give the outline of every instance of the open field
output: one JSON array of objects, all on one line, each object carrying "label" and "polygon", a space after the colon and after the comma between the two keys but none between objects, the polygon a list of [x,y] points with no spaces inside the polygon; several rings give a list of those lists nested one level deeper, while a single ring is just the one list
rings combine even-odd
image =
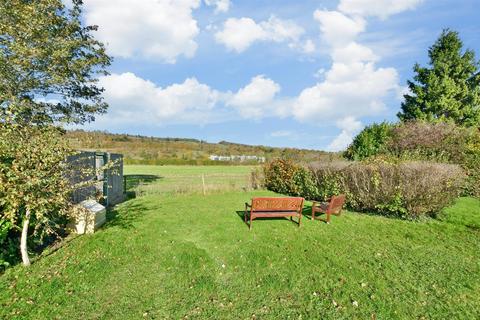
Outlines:
[{"label": "open field", "polygon": [[125,174],[128,179],[127,190],[133,191],[138,195],[156,195],[168,193],[170,194],[193,193],[203,193],[204,187],[206,193],[222,191],[244,190],[250,188],[251,184],[250,179],[250,174],[254,166],[162,166],[140,165],[125,165]]},{"label": "open field", "polygon": [[[159,191],[123,203],[110,213],[107,225],[94,235],[73,238],[58,250],[45,255],[28,269],[19,266],[9,269],[0,279],[0,318],[13,319],[290,319],[480,319],[480,201],[464,197],[442,215],[442,220],[412,222],[349,212],[334,218],[331,225],[308,220],[308,204],[300,227],[286,219],[255,220],[251,232],[241,218],[245,202],[254,196],[274,194],[266,191],[240,191],[216,192],[208,195],[163,193]],[[127,173],[158,175],[175,182],[177,176],[197,176],[210,168],[140,167],[126,167]],[[161,186],[161,179],[151,183]]]}]

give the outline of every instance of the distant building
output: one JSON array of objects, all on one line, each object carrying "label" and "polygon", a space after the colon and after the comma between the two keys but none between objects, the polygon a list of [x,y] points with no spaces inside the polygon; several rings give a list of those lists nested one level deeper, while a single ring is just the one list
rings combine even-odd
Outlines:
[{"label": "distant building", "polygon": [[262,156],[248,155],[235,155],[227,156],[211,155],[210,154],[209,159],[213,161],[236,161],[240,162],[251,161],[255,161],[263,163],[266,161],[266,158]]}]

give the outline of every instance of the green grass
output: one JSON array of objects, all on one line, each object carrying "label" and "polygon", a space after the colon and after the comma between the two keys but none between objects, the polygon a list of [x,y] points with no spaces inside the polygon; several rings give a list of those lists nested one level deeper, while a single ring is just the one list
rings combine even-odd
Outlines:
[{"label": "green grass", "polygon": [[133,191],[138,195],[161,195],[166,193],[173,194],[180,194],[203,193],[205,182],[205,193],[212,193],[220,191],[235,190],[242,190],[250,188],[250,174],[254,166],[159,166],[137,165],[127,165],[125,168],[125,174],[129,179],[128,190]]},{"label": "green grass", "polygon": [[[480,231],[472,226],[480,224],[480,201],[463,197],[438,220],[412,222],[348,212],[334,218],[330,225],[304,218],[300,227],[286,219],[255,220],[251,232],[244,223],[240,212],[252,196],[273,195],[266,191],[247,192],[232,191],[206,195],[156,194],[133,199],[119,206],[110,215],[108,224],[96,234],[73,238],[58,250],[44,256],[27,269],[20,266],[9,269],[0,279],[0,319],[15,319],[289,319],[480,319]],[[148,168],[152,174],[164,174],[164,169],[173,173],[174,168]]]}]

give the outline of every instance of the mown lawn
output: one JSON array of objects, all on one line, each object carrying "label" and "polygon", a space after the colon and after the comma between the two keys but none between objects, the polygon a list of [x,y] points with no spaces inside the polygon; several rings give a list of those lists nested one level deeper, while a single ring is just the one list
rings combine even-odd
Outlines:
[{"label": "mown lawn", "polygon": [[96,234],[72,239],[58,250],[41,258],[28,269],[16,266],[0,277],[0,319],[9,319],[301,319],[480,319],[480,201],[468,198],[460,199],[456,205],[445,212],[441,221],[411,222],[347,212],[328,225],[303,218],[302,228],[286,219],[255,220],[251,232],[244,223],[239,212],[252,196],[273,195],[267,191],[247,192],[237,191],[207,195],[155,195],[136,198],[121,205],[111,213],[109,223]]}]

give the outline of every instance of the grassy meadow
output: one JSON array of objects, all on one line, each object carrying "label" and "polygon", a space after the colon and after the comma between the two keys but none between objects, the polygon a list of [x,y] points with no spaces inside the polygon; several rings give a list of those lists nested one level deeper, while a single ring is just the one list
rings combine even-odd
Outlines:
[{"label": "grassy meadow", "polygon": [[130,165],[126,165],[124,171],[124,173],[127,178],[127,190],[132,191],[138,196],[147,195],[178,194],[203,193],[204,189],[206,193],[222,191],[244,190],[250,188],[251,184],[250,179],[250,174],[254,166],[185,166],[181,165],[175,166]]},{"label": "grassy meadow", "polygon": [[[196,186],[200,175],[228,174],[248,177],[249,167],[168,167],[126,166],[127,175],[161,176],[130,185],[139,195],[109,211],[109,222],[94,235],[71,237],[57,250],[48,251],[28,269],[19,266],[9,269],[0,279],[0,318],[5,319],[480,319],[480,200],[461,198],[441,215],[441,219],[413,222],[351,212],[335,217],[330,225],[308,219],[309,202],[300,228],[287,219],[255,220],[251,232],[241,219],[245,202],[256,196],[276,195],[267,191],[217,190],[204,196],[201,192],[179,192],[170,185],[192,179],[189,185]],[[216,186],[230,186],[221,178]]]}]

